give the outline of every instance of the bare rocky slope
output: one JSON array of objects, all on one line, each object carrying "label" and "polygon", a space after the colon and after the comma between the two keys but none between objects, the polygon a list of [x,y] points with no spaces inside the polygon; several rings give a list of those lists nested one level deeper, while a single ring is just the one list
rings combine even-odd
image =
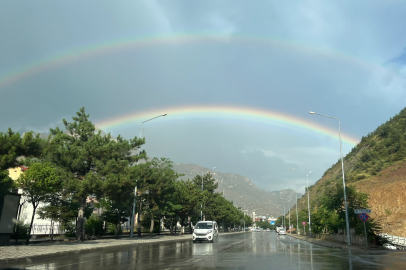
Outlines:
[{"label": "bare rocky slope", "polygon": [[[406,107],[398,114],[385,123],[380,126],[373,132],[362,138],[361,142],[356,146],[352,150],[344,159],[346,185],[355,187],[357,191],[363,192],[369,195],[369,206],[372,211],[371,217],[374,218],[383,233],[406,237],[406,121]],[[310,196],[312,209],[317,207],[319,203],[318,199],[322,197],[327,189],[331,188],[335,185],[342,185],[342,179],[341,162],[339,161],[328,169],[320,180],[315,185],[310,187]],[[307,196],[304,197],[298,201],[298,209],[307,209]]]},{"label": "bare rocky slope", "polygon": [[[293,205],[295,200],[295,191],[290,189],[279,191],[275,191],[271,192],[260,189],[253,184],[247,177],[232,173],[221,173],[193,164],[178,164],[174,164],[174,170],[179,173],[184,175],[181,179],[193,179],[198,174],[203,175],[209,172],[214,176],[212,177],[218,181],[218,188],[216,191],[221,193],[224,192],[224,195],[227,200],[233,201],[234,205],[243,209],[245,208],[250,213],[255,210],[257,216],[267,216],[271,215],[275,218],[283,213],[283,205],[282,198],[289,200],[291,198],[291,205]],[[288,210],[288,206],[285,202],[286,211]],[[303,195],[298,194],[298,198]]]}]

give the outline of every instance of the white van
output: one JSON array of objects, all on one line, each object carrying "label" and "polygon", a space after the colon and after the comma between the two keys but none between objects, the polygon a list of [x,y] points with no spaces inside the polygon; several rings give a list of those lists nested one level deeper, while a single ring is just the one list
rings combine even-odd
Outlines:
[{"label": "white van", "polygon": [[197,241],[208,241],[213,242],[214,238],[218,238],[219,231],[218,226],[218,224],[214,221],[199,221],[195,226],[193,232],[192,239],[194,243]]}]

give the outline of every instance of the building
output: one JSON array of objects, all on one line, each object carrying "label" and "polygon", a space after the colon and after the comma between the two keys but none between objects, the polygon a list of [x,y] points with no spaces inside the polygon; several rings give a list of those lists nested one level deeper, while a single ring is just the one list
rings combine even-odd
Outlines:
[{"label": "building", "polygon": [[[51,220],[45,219],[41,219],[36,212],[34,219],[33,226],[31,231],[31,235],[37,235],[50,234],[51,230]],[[18,214],[20,223],[26,224],[30,224],[33,212],[33,208],[32,204],[28,203],[26,196],[21,196],[20,203],[20,210]],[[8,170],[10,178],[15,181],[19,178],[22,173],[29,169],[28,167],[24,166],[17,166],[19,167],[9,168]],[[59,234],[59,223],[55,222],[53,224],[54,230],[54,234]],[[42,207],[47,205],[41,201],[37,208],[37,210]],[[23,194],[23,190],[18,188],[18,194]]]},{"label": "building", "polygon": [[17,166],[19,167],[11,168],[8,169],[9,175],[10,178],[15,181],[19,178],[22,173],[28,169],[28,167],[24,166]]}]

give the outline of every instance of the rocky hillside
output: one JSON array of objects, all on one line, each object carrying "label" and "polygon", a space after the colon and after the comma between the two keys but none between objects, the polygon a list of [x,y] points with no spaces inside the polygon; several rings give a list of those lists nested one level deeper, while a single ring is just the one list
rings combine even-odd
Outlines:
[{"label": "rocky hillside", "polygon": [[[406,237],[406,135],[406,107],[398,114],[385,123],[380,126],[373,132],[362,138],[361,142],[344,158],[345,177],[347,186],[354,186],[357,190],[369,195],[369,205],[372,210],[371,216],[382,227],[382,231],[386,233]],[[323,176],[314,186],[310,187],[310,195],[312,208],[317,207],[318,203],[318,199],[324,195],[326,190],[336,185],[342,185],[341,162],[339,161],[327,170]],[[307,207],[307,201],[303,198],[297,203],[300,209]]]},{"label": "rocky hillside", "polygon": [[[198,174],[205,174],[209,171],[218,182],[218,187],[217,192],[223,192],[226,199],[233,201],[235,206],[247,209],[250,213],[255,210],[257,216],[266,216],[270,215],[276,217],[283,213],[283,205],[282,198],[289,200],[291,198],[290,205],[293,205],[295,201],[295,191],[288,189],[289,190],[276,191],[272,192],[263,190],[257,187],[246,177],[232,173],[222,173],[192,164],[178,164],[174,164],[174,170],[184,175],[181,179],[191,179]],[[285,202],[286,212],[288,209],[288,204]],[[303,195],[298,194],[298,198]]]}]

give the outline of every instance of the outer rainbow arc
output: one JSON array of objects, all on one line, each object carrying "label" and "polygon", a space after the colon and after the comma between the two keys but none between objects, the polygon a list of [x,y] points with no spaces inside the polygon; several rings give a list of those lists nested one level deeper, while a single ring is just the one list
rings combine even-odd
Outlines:
[{"label": "outer rainbow arc", "polygon": [[54,68],[84,59],[94,57],[98,55],[112,52],[157,45],[194,43],[211,42],[222,42],[226,44],[234,42],[254,42],[268,44],[285,49],[300,51],[310,53],[319,54],[337,59],[361,66],[369,70],[379,69],[387,72],[391,72],[378,65],[360,60],[352,56],[333,51],[331,51],[321,48],[307,46],[290,41],[274,38],[265,38],[261,37],[237,35],[225,37],[220,34],[212,33],[194,34],[183,33],[166,36],[156,36],[140,37],[111,42],[99,43],[88,47],[64,52],[27,65],[4,74],[0,76],[0,88],[5,85],[18,81],[22,79],[45,71]]},{"label": "outer rainbow arc", "polygon": [[[303,129],[319,134],[326,135],[334,139],[338,139],[338,131],[334,129],[330,129],[316,123],[286,114],[284,114],[272,111],[246,107],[220,106],[183,106],[181,107],[176,107],[164,108],[157,110],[156,109],[140,113],[140,112],[133,113],[101,121],[95,124],[96,126],[102,129],[110,129],[115,127],[124,126],[136,122],[141,122],[146,119],[163,113],[167,113],[169,118],[178,120],[183,119],[199,118],[204,119],[212,118],[221,119],[235,119],[243,121],[256,122],[273,125],[283,125],[285,126]],[[358,139],[348,134],[342,133],[342,139],[344,143],[352,147],[356,145],[359,141]]]}]

